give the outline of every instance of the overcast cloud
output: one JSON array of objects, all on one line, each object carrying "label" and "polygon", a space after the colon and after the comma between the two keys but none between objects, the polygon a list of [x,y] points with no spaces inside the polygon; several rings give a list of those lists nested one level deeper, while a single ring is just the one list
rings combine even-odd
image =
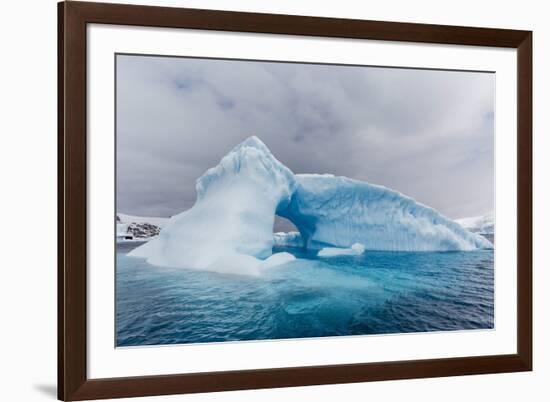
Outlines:
[{"label": "overcast cloud", "polygon": [[387,186],[412,197],[452,218],[479,215],[493,210],[494,74],[481,73],[237,61],[118,55],[117,60],[117,211],[146,216],[169,216],[191,207],[195,200],[195,181],[204,171],[213,166],[235,145],[252,134],[263,140],[277,158],[295,173],[332,173]]}]

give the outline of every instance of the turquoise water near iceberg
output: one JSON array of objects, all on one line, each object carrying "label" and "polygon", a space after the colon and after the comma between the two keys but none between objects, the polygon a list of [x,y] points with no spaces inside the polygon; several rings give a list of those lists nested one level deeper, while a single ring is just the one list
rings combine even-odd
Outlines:
[{"label": "turquoise water near iceberg", "polygon": [[177,344],[335,336],[483,329],[491,329],[494,325],[494,286],[493,249],[468,252],[382,252],[368,251],[360,256],[343,256],[319,259],[314,252],[293,248],[274,248],[274,252],[287,251],[299,258],[288,264],[273,268],[257,277],[223,274],[201,271],[157,267],[148,264],[142,259],[127,257],[128,246],[119,245],[117,252],[116,291],[116,346]]}]

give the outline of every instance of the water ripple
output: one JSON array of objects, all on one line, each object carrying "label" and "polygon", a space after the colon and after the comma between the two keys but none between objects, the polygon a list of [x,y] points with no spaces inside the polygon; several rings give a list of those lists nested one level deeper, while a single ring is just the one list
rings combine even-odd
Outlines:
[{"label": "water ripple", "polygon": [[434,253],[405,253],[367,252],[362,257],[347,256],[318,260],[313,253],[290,249],[277,249],[294,253],[299,259],[290,264],[276,268],[258,278],[150,266],[142,260],[126,257],[124,252],[117,253],[117,267],[116,322],[118,346],[174,344],[348,335],[476,329],[493,328],[494,302],[493,252],[489,250],[472,252]]}]

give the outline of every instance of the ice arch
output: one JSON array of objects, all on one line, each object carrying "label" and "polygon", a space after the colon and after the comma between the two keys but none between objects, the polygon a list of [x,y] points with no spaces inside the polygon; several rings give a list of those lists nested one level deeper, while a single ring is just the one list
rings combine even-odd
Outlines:
[{"label": "ice arch", "polygon": [[153,265],[206,269],[222,266],[238,269],[244,266],[256,268],[257,259],[265,259],[271,255],[273,243],[273,222],[276,214],[291,220],[299,230],[305,246],[310,247],[334,246],[348,247],[355,243],[363,243],[367,249],[420,251],[433,250],[467,250],[492,247],[491,243],[483,237],[469,232],[429,207],[424,206],[397,192],[384,187],[332,175],[294,175],[289,169],[276,159],[262,141],[253,136],[238,145],[223,158],[218,165],[210,169],[196,181],[197,199],[192,208],[171,218],[157,238],[132,251],[129,255],[146,258]]},{"label": "ice arch", "polygon": [[[367,250],[412,251],[436,251],[469,250],[493,247],[486,238],[468,231],[455,222],[443,216],[433,209],[417,202],[413,199],[393,190],[380,186],[343,177],[324,175],[306,174],[308,175],[295,175],[296,189],[288,206],[278,211],[280,215],[292,221],[300,232],[304,246],[310,248],[319,248],[328,246],[349,247],[355,243],[362,243]],[[294,238],[292,242],[296,244],[298,240]]]}]

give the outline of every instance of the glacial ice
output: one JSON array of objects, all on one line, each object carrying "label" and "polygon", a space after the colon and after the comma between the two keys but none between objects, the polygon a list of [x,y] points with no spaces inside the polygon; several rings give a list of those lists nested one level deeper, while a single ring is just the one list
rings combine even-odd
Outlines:
[{"label": "glacial ice", "polygon": [[321,257],[348,256],[346,255],[360,255],[364,253],[365,249],[364,245],[358,243],[354,243],[351,247],[347,248],[343,248],[327,247],[323,248],[318,252],[318,256]]},{"label": "glacial ice", "polygon": [[305,247],[314,249],[329,246],[348,248],[354,243],[362,243],[367,250],[405,251],[433,251],[470,250],[486,248],[493,248],[491,242],[479,235],[467,231],[457,223],[443,216],[433,209],[417,202],[413,199],[398,192],[385,187],[347,178],[330,175],[306,174],[299,174],[294,176],[298,185],[290,203],[278,213],[293,222],[300,231]]},{"label": "glacial ice", "polygon": [[471,217],[456,219],[455,221],[468,230],[474,233],[485,234],[494,234],[494,214],[492,212],[479,216]]},{"label": "glacial ice", "polygon": [[129,224],[123,223],[117,223],[116,226],[116,237],[119,238],[119,237],[121,238],[127,235],[128,233],[127,234]]},{"label": "glacial ice", "polygon": [[161,266],[250,274],[260,269],[273,266],[276,262],[283,263],[288,262],[288,258],[279,257],[261,262],[272,255],[274,217],[278,210],[287,206],[295,189],[295,182],[293,173],[276,159],[265,145],[256,137],[250,137],[232,150],[214,167],[205,172],[196,182],[197,200],[192,208],[172,217],[164,226],[158,237],[130,252],[129,256],[145,258],[151,264]]},{"label": "glacial ice", "polygon": [[[252,136],[234,148],[214,167],[205,172],[196,182],[197,200],[192,208],[172,217],[163,227],[159,236],[130,252],[130,256],[145,258],[153,265],[249,274],[256,274],[263,269],[291,261],[289,256],[280,253],[271,257],[273,245],[296,245],[317,249],[329,247],[348,248],[357,242],[368,250],[421,251],[472,250],[482,248],[492,248],[492,244],[481,236],[470,232],[435,211],[396,191],[361,181],[330,175],[304,174],[294,175],[289,169],[276,159],[262,141]],[[272,234],[275,214],[293,221],[300,233],[277,235]]]},{"label": "glacial ice", "polygon": [[299,247],[299,248],[303,247],[303,240],[300,233],[295,231],[290,232],[278,232],[273,234],[274,240],[274,246],[285,247]]}]

